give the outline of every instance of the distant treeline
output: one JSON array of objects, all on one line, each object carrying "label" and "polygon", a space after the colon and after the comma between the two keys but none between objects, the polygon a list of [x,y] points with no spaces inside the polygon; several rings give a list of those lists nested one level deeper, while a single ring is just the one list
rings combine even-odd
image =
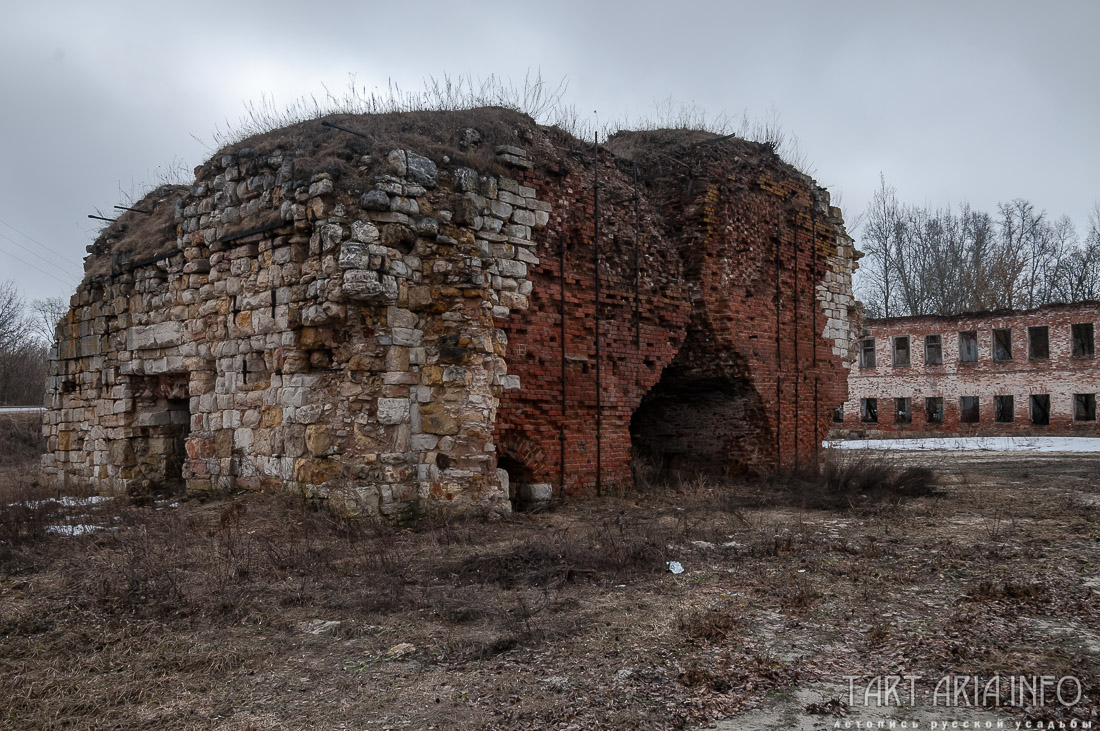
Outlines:
[{"label": "distant treeline", "polygon": [[944,315],[1003,309],[1027,309],[1055,302],[1075,302],[1100,299],[1100,202],[1092,210],[1087,232],[1082,235],[1066,215],[1054,220],[1027,200],[1019,199],[999,204],[994,214],[978,211],[965,202],[957,208],[935,209],[898,203],[896,189],[880,177],[880,186],[859,224],[860,249],[864,252],[856,287],[870,317],[921,315]]},{"label": "distant treeline", "polygon": [[68,308],[60,298],[36,300],[27,306],[12,282],[0,282],[0,405],[40,405],[43,401],[46,381],[48,349],[54,338],[54,326],[65,313]]}]

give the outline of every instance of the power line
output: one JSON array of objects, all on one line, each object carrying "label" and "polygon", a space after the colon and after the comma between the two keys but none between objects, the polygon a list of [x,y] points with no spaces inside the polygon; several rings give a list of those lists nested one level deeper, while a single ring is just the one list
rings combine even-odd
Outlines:
[{"label": "power line", "polygon": [[55,268],[68,276],[72,277],[73,273],[36,253],[31,249],[21,244],[17,241],[2,233],[0,233],[0,237],[10,242],[19,248],[35,256],[43,262]]},{"label": "power line", "polygon": [[0,218],[0,223],[15,231],[29,240],[37,244],[54,255],[67,262],[71,259],[71,258],[61,254],[12,225]]},{"label": "power line", "polygon": [[0,248],[0,253],[6,254],[17,261],[63,284],[67,287],[71,287],[74,285],[74,281],[66,281],[49,272],[38,267],[31,263],[26,261],[6,250]]}]

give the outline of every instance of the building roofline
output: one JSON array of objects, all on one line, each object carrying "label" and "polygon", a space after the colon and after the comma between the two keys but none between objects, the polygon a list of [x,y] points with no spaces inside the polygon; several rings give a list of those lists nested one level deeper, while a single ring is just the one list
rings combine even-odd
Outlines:
[{"label": "building roofline", "polygon": [[865,325],[879,325],[926,320],[945,321],[956,321],[966,319],[991,319],[996,317],[1021,316],[1050,311],[1059,311],[1100,307],[1100,301],[1094,300],[1086,300],[1081,302],[1069,303],[1053,303],[1025,310],[1004,309],[967,312],[951,315],[937,315],[933,314],[901,316],[886,318],[868,318],[864,320]]}]

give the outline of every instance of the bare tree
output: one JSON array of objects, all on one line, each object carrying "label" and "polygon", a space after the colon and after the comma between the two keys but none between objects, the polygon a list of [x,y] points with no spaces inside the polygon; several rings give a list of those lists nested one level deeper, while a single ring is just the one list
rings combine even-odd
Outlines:
[{"label": "bare tree", "polygon": [[69,309],[68,304],[61,297],[34,300],[31,304],[33,314],[30,320],[30,325],[35,334],[47,345],[54,343],[56,339],[56,329],[61,320],[67,316]]},{"label": "bare tree", "polygon": [[34,335],[33,324],[27,318],[23,300],[14,284],[10,281],[0,283],[0,405],[16,404],[21,405],[42,403],[46,374],[47,351]]},{"label": "bare tree", "polygon": [[28,326],[24,313],[24,305],[23,300],[13,282],[9,281],[0,283],[0,351],[8,350],[21,343],[26,334]]},{"label": "bare tree", "polygon": [[901,222],[901,212],[896,196],[896,188],[887,185],[884,176],[880,172],[880,186],[862,220],[862,243],[866,261],[861,265],[865,286],[862,294],[868,313],[872,316],[891,317],[896,292],[897,275],[894,265]]},{"label": "bare tree", "polygon": [[862,217],[861,246],[867,255],[860,269],[857,290],[871,316],[885,317],[915,314],[951,315],[963,312],[998,309],[1030,308],[1053,302],[1094,299],[1100,296],[1100,203],[1090,216],[1090,230],[1083,244],[1071,220],[1064,216],[1053,222],[1030,202],[1020,198],[999,205],[996,219],[963,203],[957,214],[950,209],[934,209],[899,204],[895,190],[880,173],[880,184]]}]

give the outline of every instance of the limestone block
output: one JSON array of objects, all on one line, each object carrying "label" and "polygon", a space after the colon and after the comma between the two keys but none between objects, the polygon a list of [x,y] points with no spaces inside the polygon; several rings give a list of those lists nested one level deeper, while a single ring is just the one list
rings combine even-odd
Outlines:
[{"label": "limestone block", "polygon": [[419,206],[416,199],[399,196],[391,197],[389,204],[392,211],[412,216],[420,214]]},{"label": "limestone block", "polygon": [[357,220],[352,223],[352,238],[356,241],[368,244],[376,243],[380,239],[380,234],[376,226],[372,223],[368,221],[361,221]]},{"label": "limestone block", "polygon": [[376,272],[355,269],[345,272],[341,292],[348,298],[360,301],[378,303],[392,303],[397,301],[399,296],[399,290],[396,279],[390,275],[379,276]]},{"label": "limestone block", "polygon": [[405,150],[394,149],[389,152],[385,159],[389,172],[397,177],[402,178],[406,177],[408,173],[408,164]]},{"label": "limestone block", "polygon": [[501,259],[496,262],[500,275],[508,277],[525,278],[527,275],[527,265],[521,261],[508,259]]},{"label": "limestone block", "polygon": [[314,424],[306,427],[305,436],[305,442],[307,450],[314,456],[320,456],[328,452],[333,444],[333,437],[328,427],[323,425]]},{"label": "limestone block", "polygon": [[341,269],[371,269],[371,255],[364,244],[356,242],[344,242],[340,247],[338,259],[338,264]]},{"label": "limestone block", "polygon": [[302,484],[319,485],[335,479],[341,475],[341,469],[339,464],[330,458],[300,458],[295,462],[294,471],[294,479]]},{"label": "limestone block", "polygon": [[535,484],[520,484],[517,489],[518,497],[522,500],[528,502],[542,502],[552,500],[553,490],[552,485],[545,483],[537,483]]},{"label": "limestone block", "polygon": [[318,404],[309,404],[295,408],[294,419],[297,423],[304,424],[312,424],[319,420],[323,410],[322,406]]},{"label": "limestone block", "polygon": [[411,151],[405,151],[407,171],[406,176],[414,182],[429,188],[435,188],[438,182],[438,174],[437,167],[434,162],[427,158],[419,155]]},{"label": "limestone block", "polygon": [[170,347],[178,345],[182,342],[185,333],[183,323],[179,322],[167,321],[155,325],[137,326],[130,327],[127,332],[127,350],[138,350]]},{"label": "limestone block", "polygon": [[424,433],[440,435],[453,435],[458,433],[459,429],[458,421],[454,417],[447,413],[442,403],[437,401],[419,405],[421,428]]},{"label": "limestone block", "polygon": [[410,415],[410,403],[408,398],[378,398],[378,412],[377,419],[379,424],[398,424],[408,422]]},{"label": "limestone block", "polygon": [[393,345],[409,346],[413,347],[420,346],[423,338],[423,331],[416,329],[394,327],[392,330],[392,341]]}]

